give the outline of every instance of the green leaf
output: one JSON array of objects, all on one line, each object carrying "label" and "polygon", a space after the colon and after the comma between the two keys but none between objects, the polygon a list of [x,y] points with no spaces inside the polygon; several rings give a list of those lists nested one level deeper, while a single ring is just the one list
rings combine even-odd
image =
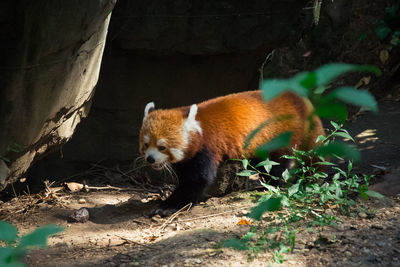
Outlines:
[{"label": "green leaf", "polygon": [[281,202],[282,206],[287,207],[289,207],[291,205],[289,199],[286,197],[288,196],[282,195],[282,199]]},{"label": "green leaf", "polygon": [[343,195],[342,189],[341,189],[340,185],[336,185],[335,188],[335,195],[339,198],[341,198]]},{"label": "green leaf", "polygon": [[281,200],[283,199],[280,197],[272,197],[267,200],[259,203],[258,204],[256,207],[252,208],[251,212],[249,213],[248,217],[252,218],[256,220],[259,220],[264,213],[268,211],[276,211],[281,209],[282,205]]},{"label": "green leaf", "polygon": [[276,189],[275,187],[262,182],[260,182],[262,186],[264,186],[267,190],[272,192],[274,193],[278,193],[277,187]]},{"label": "green leaf", "polygon": [[300,183],[297,183],[293,185],[288,189],[288,193],[289,197],[290,197],[299,191]]},{"label": "green leaf", "polygon": [[[303,97],[307,97],[307,92],[306,88],[302,87],[300,83],[300,81],[295,81],[295,79],[300,77],[299,74],[298,75],[291,79],[268,79],[263,81],[261,85],[262,95],[263,93],[263,98],[266,102],[274,98],[287,91],[290,91],[295,93]],[[305,76],[301,76],[302,79]]]},{"label": "green leaf", "polygon": [[350,159],[351,159],[355,162],[359,162],[360,160],[360,153],[357,148],[354,147],[343,142],[335,142],[319,147],[316,150],[316,154],[321,156],[325,156],[329,155],[334,156],[338,156],[340,157],[345,156]]},{"label": "green leaf", "polygon": [[363,33],[359,35],[357,39],[358,41],[362,41],[363,40],[367,37],[367,34],[365,33]]},{"label": "green leaf", "polygon": [[27,265],[24,265],[26,264],[19,262],[14,262],[16,261],[9,263],[4,264],[6,265],[0,265],[3,267],[27,267]]},{"label": "green leaf", "polygon": [[389,36],[389,35],[392,31],[392,29],[385,25],[380,25],[375,28],[375,31],[379,39],[383,40],[387,37]]},{"label": "green leaf", "polygon": [[268,154],[271,150],[272,151],[285,147],[287,147],[290,143],[291,138],[293,134],[292,132],[284,132],[276,137],[270,140],[270,141],[256,149],[256,155],[261,158],[265,158]]},{"label": "green leaf", "polygon": [[335,122],[334,121],[330,121],[331,125],[337,130],[341,128],[341,126]]},{"label": "green leaf", "polygon": [[59,226],[53,225],[48,225],[39,228],[32,232],[26,235],[22,236],[20,240],[19,247],[23,248],[28,247],[34,246],[37,247],[46,247],[47,243],[47,237],[54,234],[61,232],[64,228]]},{"label": "green leaf", "polygon": [[316,162],[313,164],[319,165],[334,166],[336,166],[336,164],[326,161],[319,161],[321,162]]},{"label": "green leaf", "polygon": [[250,176],[257,173],[256,171],[252,170],[243,170],[240,172],[236,174],[239,176]]},{"label": "green leaf", "polygon": [[332,180],[337,183],[341,183],[337,180],[340,178],[341,172],[336,173],[333,177]]},{"label": "green leaf", "polygon": [[337,99],[347,103],[362,107],[365,107],[372,110],[372,111],[376,112],[378,111],[378,107],[377,103],[375,99],[368,91],[364,90],[359,90],[353,87],[341,87],[331,92],[331,95]]},{"label": "green leaf", "polygon": [[267,157],[267,159],[257,164],[256,167],[258,167],[263,166],[267,173],[270,173],[271,168],[275,165],[279,165],[280,164],[274,161],[270,161]]},{"label": "green leaf", "polygon": [[385,196],[375,191],[369,190],[364,193],[366,194],[370,197],[375,197],[373,198],[381,199],[385,198]]},{"label": "green leaf", "polygon": [[273,165],[281,165],[278,162],[272,161],[267,158],[266,160],[259,162],[255,167],[257,168],[258,167],[270,165],[272,166]]},{"label": "green leaf", "polygon": [[353,164],[351,160],[349,161],[348,162],[348,173],[350,174],[353,168]]},{"label": "green leaf", "polygon": [[264,100],[267,101],[272,99],[278,96],[289,89],[291,85],[291,82],[288,78],[287,80],[281,79],[267,79],[262,82],[261,87],[261,88],[263,95]]},{"label": "green leaf", "polygon": [[337,136],[341,137],[345,139],[348,139],[354,142],[356,141],[347,133],[343,132],[337,132],[333,134],[333,136]]},{"label": "green leaf", "polygon": [[287,170],[289,169],[284,169],[286,170],[282,173],[282,177],[286,183],[291,177],[291,175],[289,171]]},{"label": "green leaf", "polygon": [[[390,18],[396,18],[397,14],[398,10],[399,12],[400,6],[400,2],[397,1],[397,4],[394,4],[391,6],[386,7],[385,11],[386,15]],[[394,2],[396,2],[395,0]]]},{"label": "green leaf", "polygon": [[316,78],[317,76],[317,81],[316,85],[321,86],[329,83],[341,75],[351,71],[360,71],[371,72],[375,73],[379,75],[381,74],[381,71],[377,67],[369,65],[355,65],[343,63],[330,63],[332,64],[327,64],[322,66],[316,70],[315,69]]},{"label": "green leaf", "polygon": [[267,120],[262,123],[247,136],[245,141],[244,143],[244,147],[242,148],[246,149],[250,145],[251,141],[259,131],[260,131],[265,127],[266,127],[270,124],[276,122],[278,122],[291,119],[294,116],[290,115],[279,115],[281,116],[274,117]]},{"label": "green leaf", "polygon": [[249,231],[251,232],[247,232],[243,238],[243,240],[249,241],[252,237],[256,236],[256,233]]},{"label": "green leaf", "polygon": [[246,240],[242,240],[235,238],[231,238],[233,239],[228,239],[221,242],[223,243],[221,243],[223,247],[228,247],[233,248],[239,250],[247,250],[248,248],[247,242]]},{"label": "green leaf", "polygon": [[2,221],[0,221],[0,240],[1,240],[7,243],[12,243],[16,241],[18,232],[17,228],[12,225],[12,224]]},{"label": "green leaf", "polygon": [[346,122],[347,116],[347,110],[344,104],[336,101],[330,101],[328,102],[319,104],[316,108],[315,111],[318,116],[322,118],[328,118],[335,119],[342,123]]},{"label": "green leaf", "polygon": [[249,162],[247,159],[243,159],[242,162],[244,170],[245,168],[246,170]]},{"label": "green leaf", "polygon": [[325,136],[321,135],[319,135],[316,140],[316,143],[318,143],[325,140],[327,138]]},{"label": "green leaf", "polygon": [[313,90],[314,95],[315,94],[316,95],[320,95],[326,91],[326,89],[327,89],[331,86],[320,86],[316,88]]},{"label": "green leaf", "polygon": [[26,265],[20,262],[18,262],[18,259],[20,259],[24,257],[26,253],[26,250],[22,250],[17,248],[11,247],[0,247],[0,266],[5,267],[26,267]]},{"label": "green leaf", "polygon": [[274,257],[274,261],[279,264],[283,264],[284,260],[284,256],[278,251],[276,251],[278,250],[274,251],[273,255]]},{"label": "green leaf", "polygon": [[306,76],[300,83],[302,86],[310,90],[316,85],[316,80],[317,78],[315,73],[313,72],[309,72]]},{"label": "green leaf", "polygon": [[2,263],[9,262],[12,257],[13,253],[13,248],[9,247],[0,247],[0,267]]}]

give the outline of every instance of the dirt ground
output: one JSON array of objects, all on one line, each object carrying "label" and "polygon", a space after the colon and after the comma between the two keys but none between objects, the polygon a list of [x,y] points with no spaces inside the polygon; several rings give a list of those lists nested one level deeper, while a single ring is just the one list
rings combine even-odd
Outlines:
[{"label": "dirt ground", "polygon": [[[27,194],[0,204],[0,219],[8,221],[17,226],[21,234],[27,233],[39,226],[52,223],[66,227],[64,232],[49,238],[49,249],[31,250],[25,261],[31,266],[230,266],[268,266],[274,261],[271,252],[263,252],[250,259],[248,252],[238,251],[228,248],[221,248],[218,244],[224,239],[243,236],[249,229],[249,225],[237,224],[255,204],[256,191],[244,192],[235,192],[223,197],[209,199],[203,203],[179,214],[173,218],[149,218],[145,215],[153,208],[157,201],[152,200],[160,188],[145,183],[133,184],[122,171],[104,168],[98,165],[96,171],[104,173],[107,178],[102,181],[90,180],[89,186],[104,187],[104,180],[112,181],[115,188],[73,192],[65,189],[49,195],[45,190],[39,194]],[[372,189],[388,195],[384,200],[372,199],[368,200],[358,199],[351,216],[338,216],[344,221],[336,227],[317,228],[317,232],[311,232],[301,225],[296,236],[296,245],[292,253],[286,255],[285,266],[400,266],[400,159],[397,155],[400,149],[400,135],[393,135],[393,125],[400,121],[400,102],[390,99],[380,100],[381,112],[378,117],[368,113],[357,117],[348,127],[356,139],[363,155],[363,164],[359,166],[359,171],[378,174]],[[70,217],[73,211],[82,207],[89,208],[90,220],[84,223],[74,222]],[[88,175],[83,173],[69,180],[80,182]],[[58,184],[51,184],[51,188],[57,188]]]},{"label": "dirt ground", "polygon": [[[1,205],[1,218],[17,225],[21,234],[31,231],[40,225],[52,223],[64,226],[66,231],[49,239],[49,249],[32,250],[25,261],[31,266],[213,266],[266,266],[273,261],[271,253],[259,253],[254,260],[249,260],[247,253],[218,247],[219,241],[232,237],[240,237],[249,230],[249,225],[238,225],[239,220],[255,205],[251,200],[252,192],[235,193],[221,198],[211,198],[207,202],[177,216],[174,220],[157,218],[150,219],[142,215],[152,207],[154,203],[142,203],[139,199],[145,199],[148,194],[131,191],[110,191],[101,191],[69,193],[58,193],[56,199],[29,205],[39,199],[37,195],[16,198]],[[340,217],[344,221],[337,227],[326,227],[319,229],[319,233],[311,232],[300,226],[294,251],[286,256],[287,260],[283,266],[400,266],[400,194],[381,200],[360,201],[352,217]],[[89,207],[90,221],[83,223],[73,223],[69,218],[73,210],[82,207]],[[396,169],[397,185],[400,170]]]}]

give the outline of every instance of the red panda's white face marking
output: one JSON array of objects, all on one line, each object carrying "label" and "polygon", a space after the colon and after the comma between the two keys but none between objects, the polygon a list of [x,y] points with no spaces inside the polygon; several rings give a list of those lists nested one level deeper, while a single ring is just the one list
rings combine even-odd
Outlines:
[{"label": "red panda's white face marking", "polygon": [[197,113],[197,105],[192,105],[190,109],[188,117],[184,118],[181,110],[154,110],[154,103],[147,104],[145,109],[142,127],[140,133],[140,153],[144,156],[146,161],[155,169],[160,169],[166,166],[167,164],[179,162],[185,158],[185,152],[190,143],[190,136],[193,131],[203,133],[199,122],[194,119]]}]

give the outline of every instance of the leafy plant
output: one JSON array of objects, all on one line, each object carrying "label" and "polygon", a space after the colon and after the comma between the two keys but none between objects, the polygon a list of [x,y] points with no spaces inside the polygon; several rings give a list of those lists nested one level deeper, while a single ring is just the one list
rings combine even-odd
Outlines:
[{"label": "leafy plant", "polygon": [[[359,176],[353,172],[353,162],[360,161],[360,153],[354,146],[342,141],[335,141],[339,138],[354,142],[348,131],[342,128],[342,123],[347,119],[347,112],[346,103],[370,109],[374,112],[378,111],[377,103],[374,98],[368,91],[346,86],[333,89],[326,93],[330,83],[339,76],[352,71],[366,71],[381,74],[380,70],[373,66],[335,63],[325,65],[313,71],[300,73],[290,79],[281,79],[265,80],[261,86],[263,97],[267,101],[286,91],[291,91],[301,96],[309,98],[314,105],[316,114],[321,117],[337,119],[339,123],[331,121],[332,128],[326,136],[319,136],[316,141],[322,145],[309,151],[303,151],[292,148],[292,154],[282,156],[282,159],[292,161],[294,168],[285,170],[280,178],[271,173],[273,166],[281,164],[268,158],[268,152],[286,146],[290,143],[291,133],[283,133],[257,149],[257,156],[264,156],[265,160],[254,165],[249,159],[241,159],[244,170],[237,174],[243,176],[259,175],[261,184],[265,189],[265,193],[247,216],[257,221],[256,225],[252,226],[249,232],[240,239],[234,238],[222,242],[222,246],[243,250],[248,250],[254,253],[264,250],[273,250],[274,261],[281,264],[284,259],[283,254],[293,250],[296,238],[296,223],[301,222],[306,222],[309,229],[327,225],[334,225],[341,219],[324,211],[336,206],[341,212],[347,212],[355,203],[351,196],[355,194],[359,194],[364,197],[372,197],[383,198],[379,193],[368,190],[369,181],[372,176],[367,175]],[[327,160],[326,156],[344,161],[344,157],[348,157],[346,170]],[[245,142],[247,146],[260,129],[272,122],[268,121],[251,133]],[[281,186],[270,185],[273,180],[279,181]],[[331,176],[324,170],[329,168],[335,173]],[[267,211],[272,212],[263,217]]]},{"label": "leafy plant", "polygon": [[[285,170],[280,178],[271,174],[272,167],[280,164],[267,159],[255,165],[248,159],[241,160],[244,168],[238,175],[247,176],[257,173],[261,176],[260,181],[265,189],[265,193],[259,200],[257,206],[253,208],[247,216],[258,221],[241,239],[233,238],[223,242],[222,246],[243,250],[248,250],[254,253],[264,250],[273,250],[274,262],[283,263],[285,253],[292,251],[295,244],[297,222],[305,222],[309,229],[329,225],[334,226],[341,220],[334,215],[326,213],[326,210],[335,207],[343,213],[348,213],[350,208],[354,206],[355,202],[351,196],[358,194],[364,197],[371,197],[382,198],[383,196],[376,192],[368,190],[369,182],[372,176],[367,175],[359,176],[353,172],[353,160],[348,160],[344,170],[334,163],[328,161],[323,157],[317,154],[318,148],[307,151],[303,151],[292,148],[293,154],[281,156],[284,159],[294,161],[295,168]],[[347,131],[335,122],[330,122],[334,127],[327,135],[318,137],[319,141],[330,145],[338,137],[353,140]],[[330,177],[320,166],[329,167],[334,173]],[[274,180],[279,180],[282,186],[274,186],[269,183]],[[333,156],[342,160],[340,156],[334,154]],[[270,212],[266,217],[262,216],[268,211]],[[261,166],[263,171],[258,170]]]},{"label": "leafy plant", "polygon": [[[378,112],[378,106],[373,96],[366,90],[360,90],[353,87],[346,86],[337,88],[332,90],[328,93],[325,92],[330,86],[329,84],[335,79],[344,74],[350,72],[360,71],[373,72],[380,76],[381,72],[377,67],[368,65],[356,65],[341,63],[331,63],[323,66],[311,72],[302,72],[289,79],[272,79],[263,81],[261,85],[264,100],[267,101],[287,91],[293,92],[301,96],[309,98],[315,107],[314,113],[309,116],[311,122],[311,116],[315,114],[322,118],[327,118],[334,119],[342,123],[347,119],[347,111],[346,104],[361,106],[374,112]],[[346,144],[333,142],[318,151],[321,155],[334,154],[341,154],[353,159],[355,161],[359,161],[359,153],[357,153],[355,148]],[[287,138],[287,133],[283,133],[274,139],[274,143],[279,143],[283,147],[289,144],[291,138]],[[258,149],[258,155],[268,155],[269,144],[267,144]],[[254,137],[260,129],[256,129],[250,136]],[[274,145],[274,149],[279,148]]]},{"label": "leafy plant", "polygon": [[394,46],[400,46],[400,29],[398,23],[397,23],[400,19],[400,0],[396,0],[392,2],[392,5],[388,6],[385,11],[385,16],[381,19],[377,20],[375,23],[375,31],[378,37],[382,40],[389,39],[390,44]]},{"label": "leafy plant", "polygon": [[28,234],[18,237],[18,232],[17,228],[10,224],[4,221],[0,221],[0,241],[4,242],[5,246],[0,246],[0,266],[8,267],[27,266],[20,261],[26,255],[28,248],[39,247],[46,247],[47,243],[47,237],[62,231],[63,229],[62,227],[54,225],[49,225],[41,227]]}]

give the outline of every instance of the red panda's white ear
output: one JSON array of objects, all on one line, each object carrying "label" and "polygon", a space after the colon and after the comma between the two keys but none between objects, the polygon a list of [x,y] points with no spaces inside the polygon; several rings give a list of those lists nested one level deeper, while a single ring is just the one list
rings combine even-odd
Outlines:
[{"label": "red panda's white ear", "polygon": [[190,109],[187,120],[190,121],[191,121],[195,120],[196,114],[197,116],[198,106],[195,104],[193,104],[190,108]]},{"label": "red panda's white ear", "polygon": [[145,106],[144,115],[143,121],[144,120],[145,120],[149,113],[153,111],[155,109],[155,105],[154,102],[150,102]]},{"label": "red panda's white ear", "polygon": [[202,129],[199,121],[196,120],[196,116],[198,111],[198,106],[195,104],[193,104],[190,108],[188,116],[184,121],[183,128],[184,141],[186,142],[187,141],[191,131],[196,131],[201,134],[202,134]]}]

